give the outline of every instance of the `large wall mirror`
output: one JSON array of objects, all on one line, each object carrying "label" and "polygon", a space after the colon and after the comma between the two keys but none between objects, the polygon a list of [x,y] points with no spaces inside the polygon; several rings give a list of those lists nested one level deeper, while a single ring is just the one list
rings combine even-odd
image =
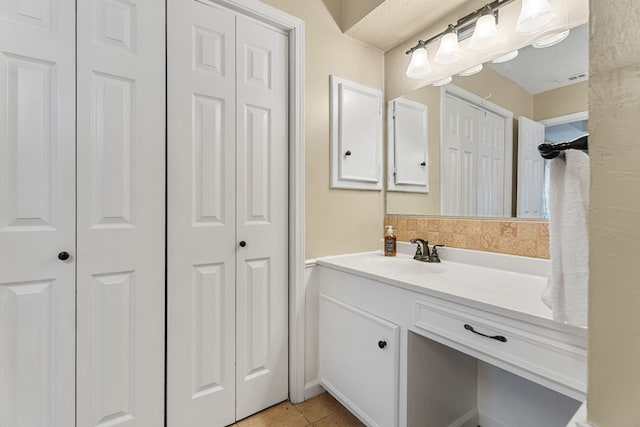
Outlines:
[{"label": "large wall mirror", "polygon": [[[566,40],[547,48],[526,47],[520,50],[516,58],[504,63],[486,63],[479,73],[465,77],[455,76],[449,85],[441,87],[427,86],[405,94],[400,99],[427,106],[427,155],[428,191],[415,192],[387,190],[387,214],[496,217],[546,218],[546,164],[537,151],[537,145],[543,141],[558,142],[570,140],[585,134],[587,129],[588,91],[588,28],[585,24],[572,29]],[[388,181],[393,181],[393,160],[390,155]],[[393,135],[389,134],[390,150],[401,151],[393,146]],[[425,161],[423,155],[415,164]]]}]

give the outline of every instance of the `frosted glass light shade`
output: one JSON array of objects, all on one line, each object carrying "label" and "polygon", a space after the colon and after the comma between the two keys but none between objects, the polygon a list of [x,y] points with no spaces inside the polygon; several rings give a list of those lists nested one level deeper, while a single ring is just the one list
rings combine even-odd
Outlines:
[{"label": "frosted glass light shade", "polygon": [[411,60],[406,72],[406,76],[413,79],[421,79],[426,77],[431,72],[431,68],[429,62],[426,48],[420,47],[413,51]]},{"label": "frosted glass light shade", "polygon": [[436,63],[443,65],[449,65],[453,64],[457,62],[461,59],[463,55],[458,42],[458,37],[456,33],[447,33],[442,37],[439,49],[438,50],[434,59]]},{"label": "frosted glass light shade", "polygon": [[517,57],[519,52],[517,51],[519,50],[514,50],[498,57],[497,57],[490,61],[492,63],[503,63],[511,60]]},{"label": "frosted glass light shade", "polygon": [[477,21],[475,29],[469,43],[469,47],[471,50],[482,51],[493,48],[499,44],[500,42],[494,16],[490,14],[481,16]]},{"label": "frosted glass light shade", "polygon": [[540,30],[545,27],[555,18],[556,14],[554,10],[550,5],[547,0],[522,0],[522,5],[521,10],[516,27],[516,32],[522,34],[529,34]]},{"label": "frosted glass light shade", "polygon": [[432,86],[443,86],[451,82],[452,81],[452,77],[450,76],[447,77],[442,79],[434,82],[433,81]]},{"label": "frosted glass light shade", "polygon": [[552,46],[559,43],[568,37],[570,33],[570,29],[562,32],[550,35],[542,38],[533,43],[532,46],[535,48],[544,48]]},{"label": "frosted glass light shade", "polygon": [[458,73],[458,76],[466,77],[469,76],[479,73],[483,68],[483,64],[479,64],[477,65],[469,68]]}]

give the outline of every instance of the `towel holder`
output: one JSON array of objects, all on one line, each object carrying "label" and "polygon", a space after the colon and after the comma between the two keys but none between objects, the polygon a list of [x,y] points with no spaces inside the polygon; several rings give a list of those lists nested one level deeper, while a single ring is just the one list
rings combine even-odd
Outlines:
[{"label": "towel holder", "polygon": [[556,157],[563,151],[569,149],[588,150],[588,134],[570,141],[557,143],[543,143],[538,146],[538,150],[543,158],[548,159],[552,159]]}]

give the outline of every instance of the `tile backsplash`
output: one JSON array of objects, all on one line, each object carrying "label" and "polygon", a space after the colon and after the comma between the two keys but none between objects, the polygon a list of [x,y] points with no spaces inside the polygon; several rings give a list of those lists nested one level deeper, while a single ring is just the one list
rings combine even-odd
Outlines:
[{"label": "tile backsplash", "polygon": [[549,234],[547,221],[498,219],[455,218],[385,215],[385,225],[393,225],[398,241],[408,241],[415,236],[428,240],[430,244],[443,244],[450,247],[478,250],[549,259]]}]

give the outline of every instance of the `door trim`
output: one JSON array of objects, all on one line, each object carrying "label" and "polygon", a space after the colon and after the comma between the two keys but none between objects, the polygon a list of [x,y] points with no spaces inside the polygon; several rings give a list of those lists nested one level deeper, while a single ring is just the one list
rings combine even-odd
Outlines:
[{"label": "door trim", "polygon": [[288,35],[289,51],[289,160],[289,254],[288,258],[289,266],[289,397],[292,403],[304,402],[305,342],[305,290],[304,286],[305,252],[305,152],[304,101],[305,49],[305,26],[304,21],[257,0],[208,0],[214,3],[284,31]]}]

